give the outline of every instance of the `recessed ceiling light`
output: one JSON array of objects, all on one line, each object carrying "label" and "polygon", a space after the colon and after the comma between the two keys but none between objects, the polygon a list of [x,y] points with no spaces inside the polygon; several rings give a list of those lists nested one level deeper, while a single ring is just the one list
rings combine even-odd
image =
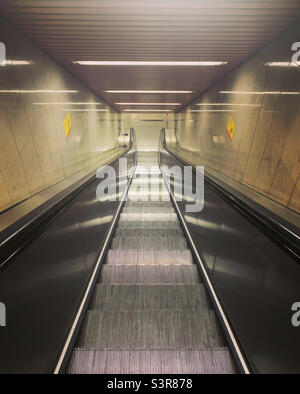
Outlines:
[{"label": "recessed ceiling light", "polygon": [[14,65],[30,65],[34,63],[32,61],[20,60],[5,60],[0,63],[1,66]]},{"label": "recessed ceiling light", "polygon": [[237,94],[256,95],[280,95],[299,95],[300,93],[300,92],[292,91],[267,91],[263,92],[257,91],[221,91],[218,93],[225,94]]},{"label": "recessed ceiling light", "polygon": [[228,64],[228,61],[73,61],[74,64],[82,65],[95,66],[219,66]]},{"label": "recessed ceiling light", "polygon": [[179,106],[182,104],[180,103],[141,103],[127,102],[121,103],[122,102],[118,103],[114,103],[117,105],[129,105],[146,106],[165,106],[163,105],[170,106]]},{"label": "recessed ceiling light", "polygon": [[37,102],[32,104],[37,105],[102,105],[102,103],[98,103],[82,102]]},{"label": "recessed ceiling light", "polygon": [[172,112],[171,110],[167,109],[164,110],[160,109],[125,109],[124,112]]},{"label": "recessed ceiling light", "polygon": [[16,93],[20,94],[27,93],[79,93],[79,91],[75,90],[16,90],[10,89],[12,90],[0,90],[0,93]]},{"label": "recessed ceiling light", "polygon": [[131,94],[186,94],[193,93],[193,91],[187,90],[181,90],[183,91],[177,90],[107,90],[104,92],[109,93],[115,93],[120,94],[124,93]]},{"label": "recessed ceiling light", "polygon": [[264,66],[275,67],[296,67],[300,66],[300,62],[295,63],[291,62],[268,62],[264,64],[266,65]]},{"label": "recessed ceiling light", "polygon": [[195,105],[200,106],[248,106],[259,107],[262,105],[260,104],[251,104],[233,103],[198,103]]},{"label": "recessed ceiling light", "polygon": [[68,112],[105,112],[108,110],[104,109],[62,109],[59,111]]},{"label": "recessed ceiling light", "polygon": [[212,113],[219,112],[234,112],[238,111],[234,109],[230,110],[221,109],[219,110],[191,110],[188,112],[214,112]]}]

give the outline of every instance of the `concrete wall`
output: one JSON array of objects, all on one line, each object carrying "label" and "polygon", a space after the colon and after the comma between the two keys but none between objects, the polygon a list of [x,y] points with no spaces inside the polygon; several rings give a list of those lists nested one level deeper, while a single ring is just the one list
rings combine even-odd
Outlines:
[{"label": "concrete wall", "polygon": [[[292,52],[291,47],[293,42],[299,41],[300,33],[300,26],[295,26],[280,36],[273,42],[221,81],[176,116],[177,137],[177,150],[197,164],[206,166],[259,192],[281,204],[295,211],[300,212],[300,67],[268,67],[264,63],[278,61],[291,61]],[[231,142],[226,130],[229,114],[233,118],[235,125],[235,131]],[[283,92],[294,92],[294,94],[283,94]],[[222,91],[233,92],[227,94]]]},{"label": "concrete wall", "polygon": [[[95,163],[95,167],[101,156],[101,152],[114,148],[116,144],[116,138],[119,125],[119,115],[112,110],[78,80],[51,59],[28,40],[0,19],[0,39],[6,46],[8,60],[26,60],[32,63],[28,65],[8,65],[0,68],[0,211],[5,209],[80,170]],[[70,112],[72,127],[68,139],[65,135],[64,120],[68,112]],[[85,105],[74,105],[75,101]],[[36,103],[47,103],[40,106]]]}]

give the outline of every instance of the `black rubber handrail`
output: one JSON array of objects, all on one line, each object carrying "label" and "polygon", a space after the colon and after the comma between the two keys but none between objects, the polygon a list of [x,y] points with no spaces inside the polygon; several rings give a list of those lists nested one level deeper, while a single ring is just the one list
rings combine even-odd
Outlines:
[{"label": "black rubber handrail", "polygon": [[[11,233],[9,233],[0,240],[0,269],[4,269],[13,259],[18,254],[36,238],[49,225],[51,221],[71,205],[75,198],[86,189],[87,186],[95,180],[96,175],[94,173],[92,176],[88,176],[88,179],[84,180],[80,185],[72,189],[66,194],[60,198],[54,197],[53,205],[45,209],[44,206],[37,208],[35,216],[23,225],[22,225]],[[128,149],[127,149],[105,165],[111,165],[116,162],[119,158],[124,156],[132,149],[133,145],[134,129],[132,129],[130,133],[130,143]],[[6,233],[6,230],[2,233]]]},{"label": "black rubber handrail", "polygon": [[[269,217],[237,196],[234,191],[229,190],[218,183],[206,174],[204,176],[205,182],[221,197],[256,226],[283,250],[291,256],[294,260],[300,264],[300,236],[288,228],[279,220],[281,218]],[[196,172],[195,166],[184,159],[179,157],[167,148],[164,134],[162,141],[163,147],[169,154],[184,165],[192,166],[194,172]],[[164,132],[163,128],[161,132]]]}]

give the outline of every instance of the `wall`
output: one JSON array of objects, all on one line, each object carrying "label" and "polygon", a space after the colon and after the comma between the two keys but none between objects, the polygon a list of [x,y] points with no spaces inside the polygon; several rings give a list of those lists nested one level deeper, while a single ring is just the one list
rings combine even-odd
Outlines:
[{"label": "wall", "polygon": [[[12,27],[0,19],[0,41],[5,42],[8,60],[26,60],[32,63],[28,65],[8,65],[0,68],[0,211],[5,209],[80,170],[85,167],[98,162],[102,152],[114,148],[119,124],[119,115],[111,109],[77,79],[52,60]],[[72,127],[68,139],[65,135],[64,120],[68,112],[70,112]],[[71,104],[75,102],[85,104],[81,105]],[[39,106],[35,103],[47,103]],[[18,90],[14,94],[11,90]]]},{"label": "wall", "polygon": [[150,114],[146,112],[145,113],[135,114],[122,114],[122,122],[126,123],[129,127],[133,127],[135,130],[137,141],[137,150],[158,150],[160,132],[161,128],[165,127],[165,119],[166,115],[157,113],[158,114]]},{"label": "wall", "polygon": [[[176,149],[196,164],[204,165],[228,177],[245,185],[279,203],[295,211],[300,212],[300,67],[267,67],[264,63],[278,61],[290,61],[293,53],[291,49],[292,43],[299,40],[300,34],[300,26],[294,26],[209,90],[176,116],[177,138],[178,136]],[[235,125],[235,131],[231,142],[226,129],[229,114],[233,118]],[[197,103],[203,104],[207,103],[219,105],[197,105]],[[294,94],[282,94],[282,92],[294,92]],[[227,90],[232,93],[220,93]]]}]

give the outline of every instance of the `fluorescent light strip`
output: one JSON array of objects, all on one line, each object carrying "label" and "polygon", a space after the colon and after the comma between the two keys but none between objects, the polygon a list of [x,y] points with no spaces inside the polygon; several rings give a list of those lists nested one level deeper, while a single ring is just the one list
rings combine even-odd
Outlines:
[{"label": "fluorescent light strip", "polygon": [[228,61],[73,61],[74,64],[92,66],[219,66],[228,64]]},{"label": "fluorescent light strip", "polygon": [[300,66],[300,62],[292,63],[294,62],[268,62],[264,64],[266,65],[264,66],[275,67],[296,67]]},{"label": "fluorescent light strip", "polygon": [[133,103],[128,102],[126,103],[114,103],[117,105],[129,105],[146,106],[162,106],[166,105],[167,106],[179,106],[182,104],[180,103],[137,103],[131,102]]},{"label": "fluorescent light strip", "polygon": [[168,90],[107,90],[104,92],[109,93],[116,93],[120,94],[124,93],[131,94],[186,94],[193,93],[193,91],[188,90],[184,91]]},{"label": "fluorescent light strip", "polygon": [[62,109],[59,111],[68,112],[107,112],[107,110],[105,109]]},{"label": "fluorescent light strip", "polygon": [[272,94],[277,95],[281,94],[282,95],[299,95],[300,93],[300,92],[286,91],[267,91],[263,92],[255,91],[221,91],[218,93],[225,94],[239,94],[258,95],[270,95]]},{"label": "fluorescent light strip", "polygon": [[168,109],[162,110],[164,109],[125,109],[124,112],[172,112],[172,111]]},{"label": "fluorescent light strip", "polygon": [[79,93],[79,91],[75,90],[0,90],[0,93],[16,93],[20,94],[27,93]]},{"label": "fluorescent light strip", "polygon": [[30,65],[34,63],[32,61],[20,60],[5,60],[1,62],[0,63],[1,66],[14,65]]},{"label": "fluorescent light strip", "polygon": [[32,104],[37,105],[102,105],[102,103],[97,103],[79,102],[37,102]]},{"label": "fluorescent light strip", "polygon": [[187,112],[236,112],[236,110],[225,110],[219,109],[221,110],[190,110]]},{"label": "fluorescent light strip", "polygon": [[259,107],[262,105],[260,104],[248,104],[230,103],[198,103],[195,105],[200,106],[246,106]]}]

